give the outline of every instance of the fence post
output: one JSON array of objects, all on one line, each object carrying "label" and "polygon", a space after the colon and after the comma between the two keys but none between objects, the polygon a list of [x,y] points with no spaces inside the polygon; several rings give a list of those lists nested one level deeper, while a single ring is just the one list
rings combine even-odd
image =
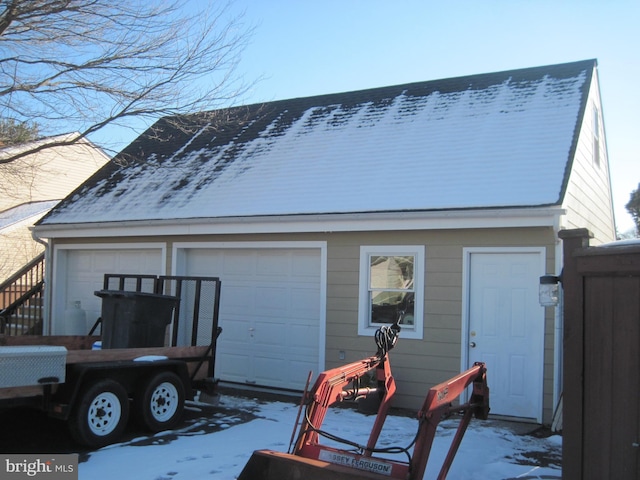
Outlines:
[{"label": "fence post", "polygon": [[561,230],[558,235],[563,242],[563,267],[562,276],[563,298],[563,441],[562,478],[569,480],[578,480],[583,478],[583,427],[584,377],[584,298],[583,279],[577,270],[577,261],[574,254],[577,250],[588,247],[592,234],[586,229]]}]

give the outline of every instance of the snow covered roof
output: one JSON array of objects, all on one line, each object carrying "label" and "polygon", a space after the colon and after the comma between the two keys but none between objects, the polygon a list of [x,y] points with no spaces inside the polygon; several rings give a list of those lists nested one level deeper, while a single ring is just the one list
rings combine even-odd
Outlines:
[{"label": "snow covered roof", "polygon": [[32,150],[38,147],[58,142],[62,143],[74,141],[79,136],[79,132],[68,133],[54,136],[46,137],[15,145],[0,147],[0,159],[6,158],[12,155],[18,154],[28,150]]},{"label": "snow covered roof", "polygon": [[0,233],[6,228],[8,228],[16,224],[38,215],[43,215],[57,204],[59,200],[52,200],[48,201],[39,201],[23,204],[0,212]]},{"label": "snow covered roof", "polygon": [[263,103],[199,114],[200,128],[195,134],[185,134],[165,118],[154,125],[155,139],[143,134],[121,153],[122,162],[110,162],[41,221],[42,225],[58,224],[201,218],[218,218],[339,213],[393,212],[550,206],[561,204],[596,60],[438,80],[344,93]]}]

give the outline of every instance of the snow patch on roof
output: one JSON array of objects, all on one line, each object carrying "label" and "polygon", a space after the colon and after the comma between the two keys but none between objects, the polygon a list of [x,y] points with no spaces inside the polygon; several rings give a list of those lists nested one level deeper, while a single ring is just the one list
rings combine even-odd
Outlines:
[{"label": "snow patch on roof", "polygon": [[43,215],[57,204],[60,200],[55,200],[51,201],[45,201],[33,202],[17,206],[6,210],[0,213],[0,230],[2,230],[32,217],[40,215],[41,217]]}]

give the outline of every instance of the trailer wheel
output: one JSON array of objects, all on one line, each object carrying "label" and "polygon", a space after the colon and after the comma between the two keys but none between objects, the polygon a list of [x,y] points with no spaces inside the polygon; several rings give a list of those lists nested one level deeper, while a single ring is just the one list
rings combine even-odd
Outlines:
[{"label": "trailer wheel", "polygon": [[154,432],[170,429],[178,423],[183,413],[185,398],[185,389],[182,381],[178,375],[172,372],[161,372],[151,377],[143,386],[134,400],[134,407],[136,411],[136,416],[143,426]]},{"label": "trailer wheel", "polygon": [[124,387],[116,381],[109,379],[102,379],[89,384],[80,392],[80,400],[69,419],[69,429],[72,436],[79,443],[93,447],[100,447],[110,444],[117,440],[126,428],[129,412],[129,401],[127,393]]}]

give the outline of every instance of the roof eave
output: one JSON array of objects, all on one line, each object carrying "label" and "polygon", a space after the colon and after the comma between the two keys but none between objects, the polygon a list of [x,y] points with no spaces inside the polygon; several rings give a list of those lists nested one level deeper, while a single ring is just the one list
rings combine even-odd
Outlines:
[{"label": "roof eave", "polygon": [[168,235],[202,235],[237,234],[338,232],[357,231],[391,231],[496,228],[551,227],[557,226],[558,218],[567,212],[559,206],[553,206],[500,209],[487,209],[364,213],[240,217],[126,221],[118,222],[36,225],[35,230],[38,236],[51,239],[60,238],[122,237]]}]

